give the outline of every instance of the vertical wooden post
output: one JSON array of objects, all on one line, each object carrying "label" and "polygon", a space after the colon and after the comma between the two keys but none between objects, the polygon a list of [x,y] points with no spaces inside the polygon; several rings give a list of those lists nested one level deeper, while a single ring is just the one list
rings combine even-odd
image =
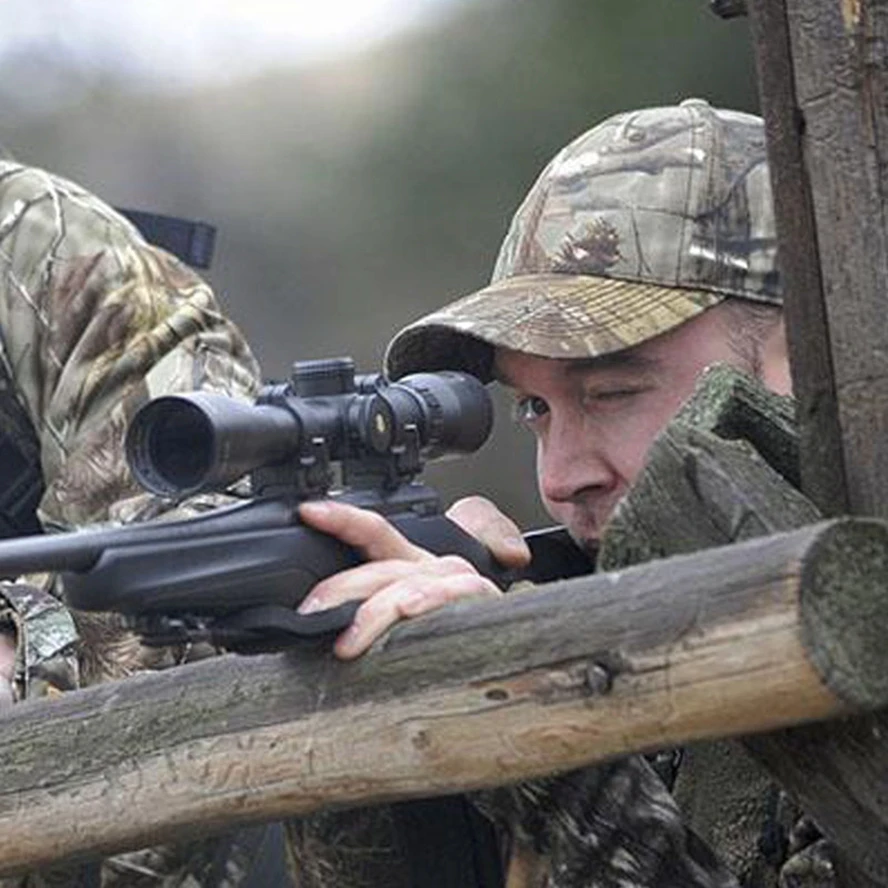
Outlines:
[{"label": "vertical wooden post", "polygon": [[888,223],[886,201],[888,190],[888,2],[884,0],[748,0],[774,189],[794,385],[799,404],[802,488],[827,515],[843,512],[888,518],[888,317]]}]

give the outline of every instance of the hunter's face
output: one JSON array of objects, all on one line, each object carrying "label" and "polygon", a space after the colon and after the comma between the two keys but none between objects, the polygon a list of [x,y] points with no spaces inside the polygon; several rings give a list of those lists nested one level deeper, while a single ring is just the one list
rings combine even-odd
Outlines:
[{"label": "hunter's face", "polygon": [[516,418],[533,432],[537,445],[537,474],[540,493],[546,509],[580,544],[594,545],[614,507],[641,470],[651,443],[694,389],[695,381],[705,367],[717,362],[742,364],[731,344],[724,313],[718,307],[644,344],[607,356],[586,360],[549,359],[504,349],[496,351],[496,376],[514,392]]}]

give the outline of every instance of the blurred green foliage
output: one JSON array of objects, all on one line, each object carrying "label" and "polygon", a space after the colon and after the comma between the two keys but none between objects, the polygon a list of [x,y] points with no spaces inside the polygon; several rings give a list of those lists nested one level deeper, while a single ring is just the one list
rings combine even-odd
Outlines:
[{"label": "blurred green foliage", "polygon": [[[273,70],[249,81],[172,97],[126,91],[107,77],[93,82],[77,103],[46,116],[4,114],[0,139],[21,159],[73,177],[115,204],[205,219],[219,226],[218,256],[210,277],[235,320],[245,329],[269,376],[281,377],[294,359],[351,353],[365,370],[377,365],[388,337],[407,321],[485,283],[511,214],[543,165],[563,144],[608,114],[630,108],[671,103],[695,94],[720,105],[755,111],[757,103],[748,34],[744,21],[722,22],[709,11],[706,0],[481,0],[465,3],[446,19],[356,56],[318,66]],[[530,470],[529,444],[501,422],[493,445],[454,473],[436,469],[430,474],[450,495],[478,488],[490,492],[528,524],[541,521],[531,484],[514,484]],[[0,68],[7,81],[16,72]]]}]

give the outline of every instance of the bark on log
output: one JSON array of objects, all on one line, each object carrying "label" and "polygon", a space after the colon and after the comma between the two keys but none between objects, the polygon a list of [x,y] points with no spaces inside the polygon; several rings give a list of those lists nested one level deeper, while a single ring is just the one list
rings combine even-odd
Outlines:
[{"label": "bark on log", "polygon": [[[16,871],[63,858],[106,853],[334,805],[351,806],[492,785],[583,765],[603,758],[705,737],[764,730],[888,703],[883,630],[888,623],[888,524],[844,519],[709,552],[555,584],[495,601],[466,602],[401,626],[363,659],[346,664],[323,652],[221,658],[11,708],[0,718],[0,872]],[[833,600],[849,601],[849,614],[834,615],[826,605]],[[850,578],[841,568],[849,557],[857,569]]]}]

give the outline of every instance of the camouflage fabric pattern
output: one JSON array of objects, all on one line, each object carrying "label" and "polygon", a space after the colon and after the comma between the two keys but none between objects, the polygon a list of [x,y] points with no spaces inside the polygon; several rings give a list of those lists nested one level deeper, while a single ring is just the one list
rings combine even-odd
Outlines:
[{"label": "camouflage fabric pattern", "polygon": [[[738,882],[682,821],[678,807],[651,766],[644,757],[632,757],[604,765],[473,794],[472,801],[497,826],[509,845],[506,885],[510,888],[737,888]],[[289,825],[299,888],[376,888],[413,888],[403,846],[387,805],[371,809],[322,813]]]},{"label": "camouflage fabric pattern", "polygon": [[293,857],[294,888],[379,888],[414,888],[405,848],[397,829],[390,805],[342,811],[322,811],[305,818],[289,821],[287,827],[290,851]]},{"label": "camouflage fabric pattern", "polygon": [[[141,492],[129,474],[122,449],[124,430],[133,412],[151,396],[203,388],[250,399],[258,388],[258,367],[239,331],[222,316],[210,287],[175,258],[147,244],[129,223],[84,189],[57,176],[7,160],[0,160],[0,413],[5,439],[23,465],[38,463],[45,486],[38,508],[42,524],[51,529],[67,529],[93,523],[154,516],[171,507]],[[51,696],[77,686],[168,665],[204,651],[147,650],[110,615],[69,613],[61,603],[57,581],[46,575],[0,585],[0,623],[17,634],[16,697]],[[238,838],[226,837],[222,859],[216,854],[220,840],[179,848],[152,849],[107,860],[99,873],[102,885],[201,886],[211,858],[215,862],[214,885],[236,886],[246,869],[237,852]],[[0,881],[5,886],[81,885],[85,869],[77,867]],[[175,511],[187,515],[207,504],[188,502]]]},{"label": "camouflage fabric pattern", "polygon": [[540,175],[515,215],[499,254],[490,285],[404,328],[389,345],[385,363],[392,378],[418,370],[463,369],[490,380],[494,345],[551,358],[589,358],[630,347],[671,329],[731,295],[775,304],[781,301],[776,263],[776,239],[762,121],[755,116],[713,108],[700,99],[689,99],[678,106],[618,114],[590,130],[561,150]]},{"label": "camouflage fabric pattern", "polygon": [[109,519],[111,504],[137,491],[125,467],[120,442],[129,416],[148,398],[161,393],[201,388],[248,396],[256,389],[256,363],[239,333],[220,313],[211,290],[197,275],[167,254],[145,244],[134,228],[84,189],[49,174],[8,162],[0,162],[0,363],[12,385],[8,392],[21,404],[37,432],[46,491],[41,506],[41,519],[54,525],[69,526]]},{"label": "camouflage fabric pattern", "polygon": [[[87,191],[59,177],[9,161],[0,161],[0,380],[0,410],[4,431],[28,463],[38,460],[45,486],[38,513],[44,526],[62,529],[115,519],[131,497],[147,500],[128,473],[122,446],[125,428],[134,411],[151,396],[201,387],[250,398],[257,387],[258,368],[239,331],[223,317],[207,284],[173,257],[146,244],[131,225]],[[114,666],[115,655],[103,658],[108,670],[87,680],[141,668],[137,654],[131,664]],[[21,656],[42,648],[34,630]],[[34,670],[33,662],[22,665],[23,675]],[[14,608],[16,595],[7,595],[8,604]]]},{"label": "camouflage fabric pattern", "polygon": [[[16,677],[13,692],[18,699],[52,696],[61,692],[76,689],[80,684],[80,670],[78,654],[78,632],[72,613],[45,588],[20,582],[0,584],[0,627],[13,631],[18,642]],[[51,578],[47,577],[44,583],[49,584]]]},{"label": "camouflage fabric pattern", "polygon": [[[773,827],[778,831],[768,860],[741,874],[732,870],[721,855],[688,826],[686,817],[646,756],[635,756],[561,774],[472,794],[473,801],[506,838],[506,888],[839,888],[830,845],[782,793]],[[387,806],[369,809],[322,812],[288,824],[297,888],[377,888],[413,888],[406,852]],[[758,829],[750,850],[762,857],[764,833]]]},{"label": "camouflage fabric pattern", "polygon": [[512,888],[660,888],[738,888],[737,880],[698,837],[683,824],[679,809],[655,771],[642,755],[478,794],[477,803],[489,816],[508,830],[513,844],[507,883]]}]

